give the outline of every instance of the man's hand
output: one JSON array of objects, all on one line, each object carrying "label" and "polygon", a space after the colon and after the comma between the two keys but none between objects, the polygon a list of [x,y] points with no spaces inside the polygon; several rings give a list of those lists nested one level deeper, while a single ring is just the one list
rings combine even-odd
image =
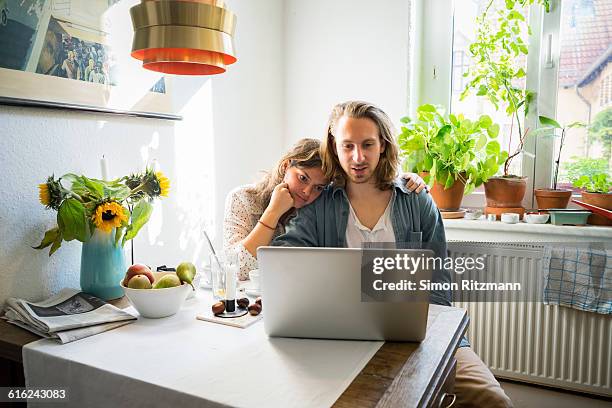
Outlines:
[{"label": "man's hand", "polygon": [[268,208],[279,217],[289,210],[294,206],[294,200],[289,191],[287,183],[281,183],[274,188],[270,201]]},{"label": "man's hand", "polygon": [[402,175],[402,179],[406,181],[406,186],[409,191],[419,193],[424,189],[429,193],[429,189],[427,185],[421,177],[415,173],[408,172]]}]

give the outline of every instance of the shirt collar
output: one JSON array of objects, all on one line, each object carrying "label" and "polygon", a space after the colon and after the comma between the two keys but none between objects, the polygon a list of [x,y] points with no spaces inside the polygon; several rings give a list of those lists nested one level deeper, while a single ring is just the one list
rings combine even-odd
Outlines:
[{"label": "shirt collar", "polygon": [[365,226],[361,223],[356,215],[352,206],[349,200],[349,210],[354,220],[354,226],[359,230],[373,233],[379,231],[384,230],[388,230],[392,228],[390,217],[391,208],[395,198],[396,193],[394,191],[384,212],[378,220],[376,225],[371,230]]}]

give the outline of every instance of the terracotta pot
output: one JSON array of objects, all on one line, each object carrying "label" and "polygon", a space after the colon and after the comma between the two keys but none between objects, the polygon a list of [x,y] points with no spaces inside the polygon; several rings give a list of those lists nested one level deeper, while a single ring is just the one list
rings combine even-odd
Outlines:
[{"label": "terracotta pot", "polygon": [[484,183],[487,207],[500,208],[517,208],[522,207],[522,201],[524,197],[526,189],[526,177],[493,177]]},{"label": "terracotta pot", "polygon": [[[612,210],[612,193],[596,193],[582,192],[582,201],[586,203],[594,205],[608,210]],[[612,220],[607,219],[607,218],[597,214],[591,214],[588,219],[588,224],[595,225],[612,226]]]},{"label": "terracotta pot", "polygon": [[572,194],[572,190],[560,189],[555,190],[553,189],[537,189],[534,191],[537,203],[539,209],[566,208],[568,204]]},{"label": "terracotta pot", "polygon": [[[436,181],[433,186],[430,192],[433,199],[440,211],[456,211],[460,208],[464,193],[465,187],[464,176],[463,180],[458,178],[449,189],[444,190],[444,185]],[[427,176],[428,172],[421,172],[421,177]]]}]

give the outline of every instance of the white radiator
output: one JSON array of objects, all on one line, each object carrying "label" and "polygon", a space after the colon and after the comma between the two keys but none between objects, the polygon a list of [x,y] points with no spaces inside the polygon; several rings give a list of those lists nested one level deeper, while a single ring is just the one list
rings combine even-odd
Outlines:
[{"label": "white radiator", "polygon": [[[516,380],[608,396],[612,396],[612,316],[583,311],[561,306],[545,305],[541,302],[454,302],[455,306],[467,309],[470,320],[468,338],[473,349],[490,368],[497,377]],[[520,270],[528,270],[530,276],[541,278],[540,265],[543,247],[535,245],[475,243],[448,243],[451,256],[468,256],[476,254],[487,254],[488,261],[494,263],[508,281]],[[541,286],[533,290],[541,290]]]}]

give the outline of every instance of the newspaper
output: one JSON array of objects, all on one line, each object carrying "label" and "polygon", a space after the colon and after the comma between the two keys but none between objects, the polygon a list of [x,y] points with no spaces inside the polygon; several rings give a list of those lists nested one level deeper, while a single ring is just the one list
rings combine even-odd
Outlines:
[{"label": "newspaper", "polygon": [[56,295],[46,300],[36,303],[29,302],[19,298],[8,298],[4,318],[9,322],[32,332],[42,337],[56,339],[63,344],[87,337],[125,325],[136,319],[136,317],[92,295],[73,289],[63,289]]}]

